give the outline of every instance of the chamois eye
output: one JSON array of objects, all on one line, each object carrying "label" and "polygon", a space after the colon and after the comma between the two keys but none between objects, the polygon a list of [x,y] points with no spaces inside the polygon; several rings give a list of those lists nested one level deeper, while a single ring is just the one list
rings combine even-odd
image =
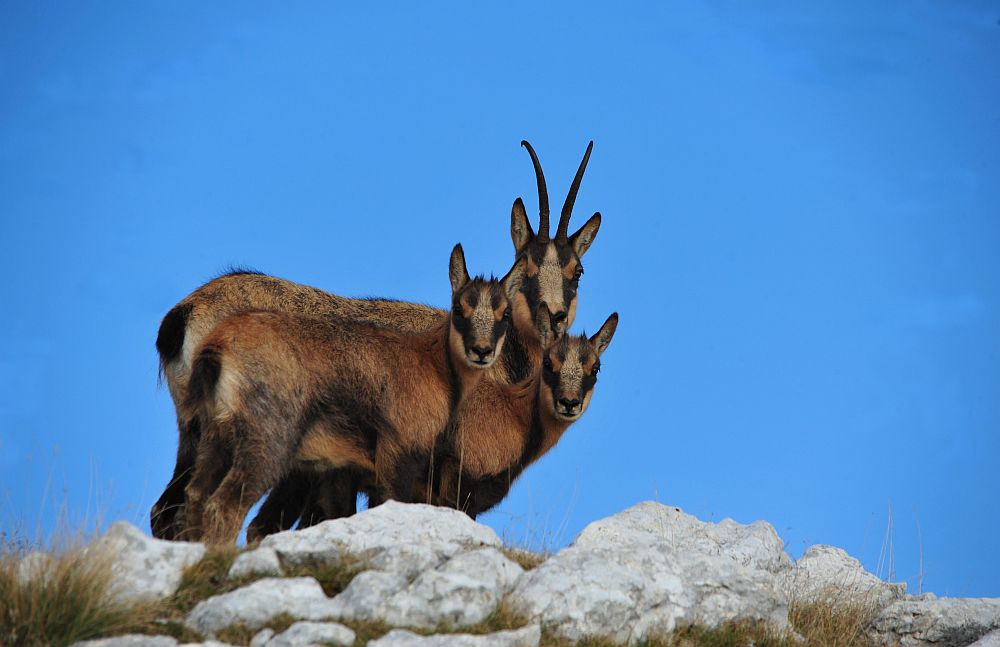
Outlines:
[{"label": "chamois eye", "polygon": [[592,376],[597,376],[600,370],[600,366],[599,365],[595,365],[592,370]]},{"label": "chamois eye", "polygon": [[512,315],[510,306],[508,306],[504,312],[503,317],[504,320],[510,320]]},{"label": "chamois eye", "polygon": [[577,266],[574,276],[574,281],[579,281],[581,277],[584,272],[582,266]]},{"label": "chamois eye", "polygon": [[546,356],[543,360],[543,367],[547,370],[551,371],[553,367],[552,368],[552,364],[551,360],[547,357]]}]

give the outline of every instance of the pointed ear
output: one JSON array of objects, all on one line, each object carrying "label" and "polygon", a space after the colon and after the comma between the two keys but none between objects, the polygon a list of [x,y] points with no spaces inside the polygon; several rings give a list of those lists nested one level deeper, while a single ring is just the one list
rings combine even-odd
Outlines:
[{"label": "pointed ear", "polygon": [[579,230],[570,237],[570,243],[578,257],[582,257],[589,248],[596,237],[601,224],[601,214],[597,211]]},{"label": "pointed ear", "polygon": [[519,196],[513,204],[511,215],[511,235],[515,250],[515,255],[519,255],[534,236],[534,232],[529,222],[523,202]]},{"label": "pointed ear", "polygon": [[618,322],[618,313],[612,313],[608,318],[597,333],[588,340],[598,356],[601,356],[609,345],[615,332]]},{"label": "pointed ear", "polygon": [[518,258],[515,264],[507,274],[501,281],[502,286],[508,301],[513,301],[522,284],[526,266],[526,260],[524,256]]},{"label": "pointed ear", "polygon": [[453,295],[458,293],[470,279],[466,266],[464,254],[461,244],[457,244],[452,251],[450,261],[449,276]]},{"label": "pointed ear", "polygon": [[535,319],[535,324],[542,347],[547,348],[554,338],[555,334],[551,326],[551,314],[546,303],[542,301],[538,308]]}]

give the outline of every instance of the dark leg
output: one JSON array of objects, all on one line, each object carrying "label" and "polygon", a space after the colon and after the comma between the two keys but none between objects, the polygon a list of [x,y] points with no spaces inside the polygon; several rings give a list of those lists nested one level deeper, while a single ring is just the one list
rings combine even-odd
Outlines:
[{"label": "dark leg", "polygon": [[[233,452],[232,466],[218,487],[205,502],[203,516],[203,541],[212,544],[233,544],[237,539],[244,519],[251,508],[269,489],[279,484],[288,475],[296,449],[280,431],[288,429],[283,420],[269,419],[255,412],[249,417],[236,416],[230,423],[236,446]],[[269,429],[276,430],[270,434]]]},{"label": "dark leg", "polygon": [[192,541],[200,541],[203,535],[203,512],[206,501],[213,493],[230,470],[233,459],[232,451],[221,438],[213,435],[204,435],[201,440],[197,457],[190,479],[185,487],[184,526],[177,531],[177,539]]},{"label": "dark leg", "polygon": [[313,475],[314,484],[309,501],[305,507],[299,527],[304,528],[328,519],[333,519],[351,516],[357,512],[357,496],[359,485],[358,475],[352,470],[348,468],[344,468]]},{"label": "dark leg", "polygon": [[309,498],[311,486],[310,475],[303,471],[296,471],[289,474],[276,486],[272,489],[258,513],[248,526],[247,533],[247,543],[257,541],[270,534],[290,529],[300,518],[305,503]]},{"label": "dark leg", "polygon": [[150,517],[151,531],[155,538],[175,540],[184,526],[183,511],[185,496],[184,490],[190,480],[197,456],[197,450],[200,439],[199,421],[195,419],[187,423],[178,419],[179,440],[175,467],[171,480],[151,510]]},{"label": "dark leg", "polygon": [[430,457],[419,453],[409,452],[401,456],[397,466],[396,473],[392,479],[390,487],[392,498],[405,503],[424,502],[415,500],[417,481],[421,482],[426,479],[430,469]]}]

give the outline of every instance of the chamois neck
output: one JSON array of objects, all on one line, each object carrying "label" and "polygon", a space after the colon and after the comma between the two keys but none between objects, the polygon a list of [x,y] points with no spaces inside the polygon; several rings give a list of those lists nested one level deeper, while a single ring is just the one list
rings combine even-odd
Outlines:
[{"label": "chamois neck", "polygon": [[556,417],[552,411],[543,406],[540,391],[543,386],[540,363],[526,380],[510,387],[510,393],[517,409],[517,413],[522,422],[521,428],[524,432],[523,449],[517,465],[518,473],[529,465],[554,446],[572,423]]},{"label": "chamois neck", "polygon": [[443,344],[444,350],[444,367],[451,383],[452,397],[452,413],[465,396],[472,391],[487,369],[471,367],[453,347],[451,336],[452,328],[450,314],[439,337]]},{"label": "chamois neck", "polygon": [[503,362],[503,367],[508,383],[515,384],[530,378],[540,364],[542,351],[539,341],[528,331],[520,330],[516,323],[509,328],[501,353],[500,361]]}]

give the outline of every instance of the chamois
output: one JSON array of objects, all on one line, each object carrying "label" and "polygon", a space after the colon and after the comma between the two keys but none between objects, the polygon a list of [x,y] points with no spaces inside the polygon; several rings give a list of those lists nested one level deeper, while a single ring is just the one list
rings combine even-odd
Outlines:
[{"label": "chamois", "polygon": [[[481,404],[482,411],[489,412],[490,403],[503,396],[503,387],[524,380],[540,367],[542,347],[536,322],[539,306],[542,302],[557,304],[549,311],[549,336],[558,337],[575,319],[578,286],[583,270],[581,258],[591,245],[601,224],[601,214],[596,212],[573,236],[568,235],[568,227],[577,195],[593,146],[591,141],[578,168],[563,206],[555,237],[549,236],[549,204],[545,178],[535,151],[527,141],[521,141],[531,158],[536,178],[539,208],[539,228],[537,234],[531,229],[522,199],[515,199],[511,215],[511,235],[515,250],[515,259],[525,259],[526,270],[521,289],[514,299],[514,325],[501,364],[505,372],[491,371],[468,397]],[[287,479],[269,495],[257,516],[248,527],[248,538],[258,539],[267,534],[289,528],[299,519],[301,528],[323,519],[352,514],[356,509],[357,480],[352,481],[343,474],[314,475],[312,487],[303,486],[300,479]],[[300,493],[304,490],[311,492],[303,506]]]},{"label": "chamois", "polygon": [[[545,178],[535,151],[527,141],[521,141],[532,159],[538,189],[539,227],[537,235],[532,229],[520,197],[515,201],[511,216],[511,234],[517,259],[524,258],[527,264],[521,289],[514,300],[514,326],[504,352],[506,373],[499,375],[491,371],[467,397],[468,406],[486,416],[492,415],[493,404],[507,397],[506,387],[523,382],[541,368],[543,346],[540,337],[542,323],[538,321],[541,304],[545,304],[545,325],[550,341],[560,336],[575,318],[578,282],[583,272],[581,257],[590,247],[601,224],[601,214],[596,212],[573,236],[566,235],[578,191],[594,144],[589,143],[562,208],[556,235],[553,239],[549,234],[549,205]],[[356,511],[356,493],[359,483],[342,474],[314,474],[286,480],[270,494],[248,529],[248,540],[289,528],[298,520],[301,528],[330,517],[346,516]],[[498,449],[490,464],[512,469],[516,460]],[[504,442],[487,434],[476,435],[483,443],[483,452],[489,453]],[[507,493],[511,478],[505,487],[489,508]],[[504,437],[507,441],[518,442],[513,430]],[[306,478],[314,479],[311,488],[300,482]],[[310,492],[303,506],[301,494],[304,490]],[[549,301],[557,305],[550,312]]]},{"label": "chamois", "polygon": [[202,433],[193,475],[186,488],[186,537],[213,543],[234,542],[246,514],[254,503],[296,465],[315,463],[360,469],[370,474],[379,493],[403,501],[414,501],[414,485],[427,477],[436,444],[453,411],[502,351],[511,316],[510,299],[519,287],[524,265],[521,261],[501,280],[469,277],[460,244],[452,252],[449,268],[453,307],[428,332],[405,334],[359,322],[275,312],[258,312],[235,315],[221,322],[205,339],[195,354],[185,408],[186,416],[199,419]]},{"label": "chamois", "polygon": [[[318,289],[250,271],[225,274],[198,288],[169,311],[161,323],[156,345],[160,357],[161,369],[176,407],[179,438],[176,462],[171,480],[150,512],[152,533],[159,538],[175,538],[183,523],[184,489],[190,478],[200,437],[199,420],[186,417],[182,406],[187,397],[194,351],[217,323],[234,314],[262,310],[335,317],[374,324],[400,332],[427,332],[445,312],[429,306],[385,299],[355,299],[338,296]],[[521,144],[530,152],[539,193],[539,227],[537,235],[531,228],[522,199],[515,200],[511,213],[511,232],[516,258],[527,255],[529,264],[521,294],[514,300],[514,322],[500,359],[488,371],[481,383],[511,384],[529,376],[541,355],[532,321],[540,301],[552,304],[554,311],[564,313],[563,326],[570,326],[575,315],[577,286],[582,269],[580,258],[589,249],[601,225],[601,215],[596,212],[573,236],[566,235],[576,196],[594,143],[590,142],[563,206],[556,236],[550,239],[548,197],[541,167],[531,146],[526,141]],[[271,493],[251,527],[264,534],[291,527],[302,513],[302,501],[310,489],[308,474]],[[333,514],[346,515],[356,510],[353,498],[345,498]],[[324,480],[342,480],[343,488],[352,489],[352,477],[328,473]]]},{"label": "chamois", "polygon": [[479,389],[465,400],[454,416],[448,441],[449,452],[440,467],[439,488],[434,501],[439,504],[462,509],[473,518],[493,507],[505,497],[514,481],[527,467],[555,445],[569,426],[581,417],[589,406],[600,369],[600,357],[610,344],[618,323],[618,314],[613,312],[593,337],[566,335],[556,337],[548,321],[551,314],[543,302],[536,313],[540,336],[545,347],[541,364],[530,377],[517,384],[497,386],[486,399],[487,390]]}]

